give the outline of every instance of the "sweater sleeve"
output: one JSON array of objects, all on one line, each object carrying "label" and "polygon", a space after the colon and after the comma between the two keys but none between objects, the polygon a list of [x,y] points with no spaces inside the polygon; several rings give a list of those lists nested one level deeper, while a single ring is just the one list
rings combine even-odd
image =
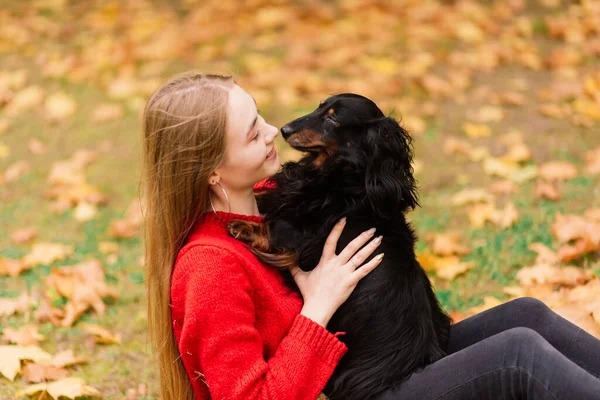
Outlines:
[{"label": "sweater sleeve", "polygon": [[289,330],[270,359],[264,360],[263,345],[260,334],[255,327],[255,307],[251,282],[241,263],[227,250],[212,246],[190,248],[179,260],[190,271],[186,287],[184,317],[179,346],[185,365],[194,364],[192,357],[197,358],[212,398],[222,400],[247,399],[275,400],[279,399],[302,400],[315,400],[324,387],[347,348],[337,337],[312,320],[300,314],[296,316]]}]

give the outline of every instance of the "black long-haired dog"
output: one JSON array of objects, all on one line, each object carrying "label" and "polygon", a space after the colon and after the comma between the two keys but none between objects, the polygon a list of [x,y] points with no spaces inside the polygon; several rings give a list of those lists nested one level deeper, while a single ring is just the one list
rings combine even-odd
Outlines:
[{"label": "black long-haired dog", "polygon": [[318,264],[326,238],[337,221],[346,215],[347,222],[337,248],[338,253],[353,239],[365,230],[376,226],[378,235],[383,235],[383,242],[366,262],[381,252],[386,253],[382,263],[359,282],[352,294],[333,316],[327,327],[331,332],[342,331],[347,333],[339,337],[349,347],[323,392],[332,399],[357,400],[371,399],[398,384],[416,370],[444,357],[449,334],[450,318],[441,308],[426,274],[417,261],[414,252],[415,234],[405,218],[405,212],[418,206],[415,180],[413,176],[411,138],[395,119],[385,116],[372,100],[356,94],[339,94],[324,100],[314,112],[290,122],[281,129],[283,136],[292,147],[307,153],[300,161],[284,163],[282,170],[270,179],[276,188],[264,192],[257,197],[259,209],[264,216],[263,225],[237,221],[230,224],[229,233],[248,243],[250,250],[264,262],[281,268],[291,286],[297,287],[285,268],[297,264],[302,270],[310,271]]}]

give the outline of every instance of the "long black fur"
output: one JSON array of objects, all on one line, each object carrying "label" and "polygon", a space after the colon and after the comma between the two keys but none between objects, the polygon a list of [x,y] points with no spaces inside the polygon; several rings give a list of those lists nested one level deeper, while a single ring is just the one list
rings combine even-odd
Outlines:
[{"label": "long black fur", "polygon": [[[258,198],[260,211],[265,217],[264,223],[268,225],[270,248],[297,252],[300,268],[308,272],[318,264],[326,238],[337,221],[346,215],[347,223],[337,247],[338,253],[353,239],[368,228],[377,227],[377,235],[383,235],[383,242],[366,262],[379,253],[386,253],[382,263],[359,283],[349,298],[334,314],[327,327],[332,332],[347,332],[339,337],[348,346],[348,351],[341,360],[324,391],[333,400],[369,400],[400,383],[413,372],[445,356],[451,319],[441,308],[426,274],[417,261],[414,252],[416,237],[404,214],[418,205],[417,190],[411,163],[413,155],[411,137],[394,118],[385,116],[371,100],[355,94],[340,94],[327,99],[312,113],[291,122],[281,129],[290,145],[308,153],[301,160],[284,164],[282,170],[271,178],[278,189],[267,191]],[[295,286],[292,277],[287,273],[288,284]]]}]

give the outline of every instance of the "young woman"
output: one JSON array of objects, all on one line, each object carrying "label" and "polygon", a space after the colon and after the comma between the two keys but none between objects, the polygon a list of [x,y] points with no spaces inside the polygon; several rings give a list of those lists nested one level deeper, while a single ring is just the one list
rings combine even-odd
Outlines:
[{"label": "young woman", "polygon": [[[331,232],[318,266],[307,274],[296,267],[291,271],[302,294],[287,287],[279,270],[260,263],[243,245],[228,234],[227,223],[235,218],[261,222],[254,193],[258,182],[278,171],[280,164],[273,142],[279,131],[259,115],[254,99],[229,77],[189,73],[173,78],[153,93],[144,110],[143,162],[144,230],[149,333],[158,362],[162,399],[296,399],[315,400],[348,348],[338,338],[343,332],[330,333],[325,329],[331,316],[348,297],[360,280],[380,263],[376,258],[357,269],[379,244],[372,230],[363,233],[336,256],[335,249],[345,221],[341,221]],[[600,399],[600,341],[564,319],[533,298],[524,298],[511,301],[452,325],[447,357],[417,372],[395,390],[389,390],[377,399],[484,399],[539,398]]]}]

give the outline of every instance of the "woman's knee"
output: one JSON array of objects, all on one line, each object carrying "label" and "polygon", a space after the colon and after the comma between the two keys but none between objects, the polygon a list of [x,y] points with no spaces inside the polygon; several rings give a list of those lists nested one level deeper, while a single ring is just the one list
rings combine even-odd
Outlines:
[{"label": "woman's knee", "polygon": [[[549,307],[543,302],[535,298],[529,297],[522,297],[509,301],[511,307],[511,314],[515,316],[515,318],[521,317],[526,323],[530,323],[532,324],[537,321],[541,321],[544,317],[548,316],[551,311]],[[525,324],[524,326],[529,326],[529,324]]]},{"label": "woman's knee", "polygon": [[533,367],[534,363],[539,361],[544,358],[544,354],[550,350],[551,345],[536,331],[530,328],[524,327],[515,327],[498,334],[498,339],[505,356],[505,362],[509,363],[511,367],[520,367],[530,371]]}]

